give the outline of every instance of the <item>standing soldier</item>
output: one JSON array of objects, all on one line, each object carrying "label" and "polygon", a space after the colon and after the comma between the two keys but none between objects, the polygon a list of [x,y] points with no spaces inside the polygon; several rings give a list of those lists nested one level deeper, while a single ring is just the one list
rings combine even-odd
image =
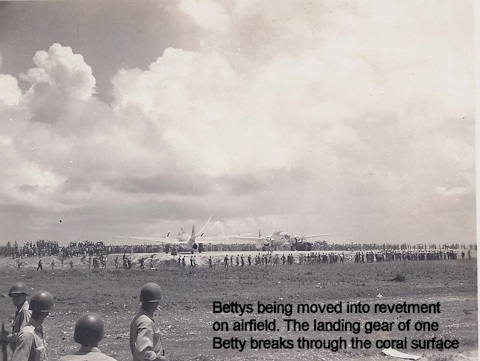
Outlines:
[{"label": "standing soldier", "polygon": [[43,270],[43,259],[40,257],[38,261],[37,267],[37,271],[39,270]]},{"label": "standing soldier", "polygon": [[98,347],[99,343],[103,337],[104,333],[104,325],[103,321],[99,315],[94,313],[87,313],[79,318],[77,321],[74,332],[74,341],[80,344],[81,348],[73,354],[67,355],[60,358],[60,361],[82,361],[86,360],[105,361],[116,361],[115,359],[102,353]]},{"label": "standing soldier", "polygon": [[13,354],[11,361],[33,361],[44,360],[46,352],[42,324],[45,319],[53,307],[53,297],[49,292],[43,291],[36,292],[31,298],[29,309],[32,311],[31,318],[18,334],[16,348]]},{"label": "standing soldier", "polygon": [[16,339],[18,334],[23,327],[27,324],[30,319],[31,315],[31,311],[29,309],[29,304],[27,300],[29,289],[26,284],[21,282],[17,282],[11,286],[8,294],[12,299],[13,304],[17,307],[17,309],[12,327],[12,333],[9,334],[2,337],[2,341],[8,342],[12,351],[15,351],[16,345]]},{"label": "standing soldier", "polygon": [[224,267],[227,268],[228,268],[228,255],[225,255],[224,260]]},{"label": "standing soldier", "polygon": [[153,318],[154,313],[158,306],[162,298],[162,292],[159,285],[152,282],[144,285],[141,290],[140,295],[141,307],[130,323],[130,348],[134,361],[166,361],[165,353],[161,343],[160,330]]}]

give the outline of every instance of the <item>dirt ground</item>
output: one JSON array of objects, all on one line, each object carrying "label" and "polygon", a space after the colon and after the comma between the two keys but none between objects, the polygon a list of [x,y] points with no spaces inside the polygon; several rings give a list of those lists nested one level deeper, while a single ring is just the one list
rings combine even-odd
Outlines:
[{"label": "dirt ground", "polygon": [[[374,345],[369,349],[352,349],[350,342],[353,337],[369,341],[404,340],[410,346],[413,339],[427,340],[432,338],[458,340],[459,349],[447,350],[404,349],[400,351],[422,356],[421,361],[478,360],[477,269],[476,260],[415,261],[361,264],[350,263],[340,264],[266,266],[249,266],[224,269],[220,264],[221,256],[216,257],[216,266],[213,270],[204,266],[208,252],[197,258],[202,267],[179,269],[175,261],[164,255],[155,256],[154,269],[114,269],[111,255],[107,269],[91,270],[76,257],[73,270],[66,265],[59,270],[59,261],[53,271],[49,266],[51,258],[44,258],[44,271],[35,271],[36,259],[27,260],[25,267],[17,269],[12,259],[0,259],[0,291],[6,293],[11,284],[20,280],[39,290],[47,290],[55,296],[55,308],[44,324],[48,347],[48,359],[55,360],[78,347],[73,341],[73,330],[76,320],[85,312],[95,312],[101,315],[106,324],[106,335],[100,346],[104,352],[120,361],[131,360],[128,343],[129,322],[138,308],[138,296],[141,285],[152,281],[160,284],[165,295],[157,315],[167,356],[172,360],[350,360],[373,361],[395,359],[385,355]],[[372,312],[376,304],[396,305],[404,302],[416,304],[439,304],[440,313],[410,314],[396,312],[380,314]],[[327,348],[299,349],[296,340],[300,337],[317,340],[346,339],[348,347],[335,352]],[[362,330],[356,334],[351,331],[312,331],[314,321],[358,321]],[[232,331],[233,321],[253,319],[275,321],[275,331]],[[237,313],[213,313],[213,301],[223,303],[252,304],[253,313],[241,315]],[[299,314],[295,308],[299,304],[340,306],[342,313]],[[228,340],[234,337],[247,341],[245,350],[227,349],[213,349],[213,336]],[[438,330],[401,332],[396,326],[412,318],[412,326],[417,321],[430,322],[426,327],[438,322]],[[292,305],[293,313],[289,316],[284,312],[257,314],[258,301],[263,304]],[[8,323],[15,311],[9,298],[0,298],[0,319]],[[391,323],[391,330],[381,329],[365,334],[364,329],[366,323],[374,321]],[[288,331],[284,318],[308,323],[310,330]],[[346,303],[369,305],[371,311],[362,313],[346,313]],[[252,338],[272,341],[270,348],[251,349],[248,342]],[[272,349],[280,338],[292,340],[293,349]],[[222,322],[228,323],[229,331],[214,331],[213,327]],[[403,282],[393,281],[402,277],[406,278]]]}]

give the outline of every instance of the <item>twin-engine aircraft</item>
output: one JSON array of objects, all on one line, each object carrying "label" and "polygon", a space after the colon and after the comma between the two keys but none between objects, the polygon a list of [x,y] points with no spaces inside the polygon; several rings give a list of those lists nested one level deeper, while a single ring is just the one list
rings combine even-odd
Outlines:
[{"label": "twin-engine aircraft", "polygon": [[272,249],[277,246],[288,245],[292,247],[295,247],[310,238],[323,237],[331,234],[321,234],[300,236],[288,233],[284,231],[275,231],[272,235],[268,236],[261,236],[261,230],[259,230],[259,237],[235,236],[231,236],[231,238],[255,243],[257,249]]},{"label": "twin-engine aircraft", "polygon": [[[211,215],[207,222],[197,234],[195,231],[195,226],[193,223],[191,235],[187,233],[182,229],[178,232],[177,237],[169,237],[170,232],[164,237],[125,236],[116,236],[122,238],[131,239],[146,240],[166,244],[170,244],[183,251],[192,253],[200,251],[200,243],[232,243],[232,240],[241,240],[234,243],[254,243],[257,250],[272,250],[276,247],[281,246],[288,245],[293,248],[311,238],[321,237],[331,235],[329,234],[321,234],[301,236],[290,234],[284,231],[275,231],[271,236],[262,236],[259,229],[259,236],[255,237],[247,235],[228,235],[208,237],[204,237],[204,232],[211,220]],[[219,223],[218,221],[208,228],[208,231]]]}]

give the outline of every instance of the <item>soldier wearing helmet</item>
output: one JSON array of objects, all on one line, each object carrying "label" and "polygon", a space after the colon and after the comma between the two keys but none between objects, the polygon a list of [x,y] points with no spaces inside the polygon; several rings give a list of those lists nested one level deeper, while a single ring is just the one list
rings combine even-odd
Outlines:
[{"label": "soldier wearing helmet", "polygon": [[140,294],[141,308],[134,317],[130,324],[130,347],[134,361],[166,361],[160,337],[160,330],[153,317],[153,315],[159,304],[162,298],[162,292],[159,285],[152,282],[144,285],[141,290]]},{"label": "soldier wearing helmet", "polygon": [[48,291],[40,291],[31,296],[29,308],[32,313],[30,319],[24,327],[20,331],[17,336],[17,341],[16,348],[13,354],[11,361],[39,361],[45,359],[45,345],[42,324],[45,319],[53,307],[53,297]]},{"label": "soldier wearing helmet", "polygon": [[102,353],[98,347],[99,343],[103,337],[104,333],[104,325],[103,321],[99,315],[94,313],[87,313],[79,318],[76,323],[74,333],[74,340],[82,346],[79,350],[72,354],[61,357],[59,361],[81,361],[85,360],[106,361],[116,361],[115,359]]},{"label": "soldier wearing helmet", "polygon": [[27,297],[29,293],[29,287],[25,284],[21,282],[17,282],[11,286],[8,294],[12,299],[13,304],[17,309],[15,315],[14,321],[12,327],[12,332],[7,335],[2,335],[1,337],[2,341],[6,341],[10,344],[10,348],[14,351],[16,346],[16,339],[18,334],[22,328],[26,325],[29,320],[31,315],[31,311],[29,309],[29,304],[27,300]]}]

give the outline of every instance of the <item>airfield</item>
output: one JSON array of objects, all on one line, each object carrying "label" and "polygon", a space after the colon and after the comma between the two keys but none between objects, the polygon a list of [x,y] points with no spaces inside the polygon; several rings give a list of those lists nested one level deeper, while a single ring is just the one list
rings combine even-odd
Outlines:
[{"label": "airfield", "polygon": [[[179,254],[175,258],[168,254],[155,254],[152,270],[149,261],[150,254],[132,254],[133,269],[115,269],[114,259],[117,255],[121,264],[122,254],[109,256],[106,269],[90,269],[75,256],[72,269],[66,261],[62,269],[56,257],[44,257],[44,271],[36,271],[38,258],[27,258],[21,269],[17,269],[15,259],[0,258],[0,292],[7,292],[11,284],[21,280],[37,290],[47,290],[55,296],[55,309],[44,323],[49,359],[54,360],[78,348],[73,339],[73,330],[76,320],[85,312],[97,312],[105,320],[106,334],[99,347],[103,352],[120,361],[131,360],[128,343],[129,323],[137,309],[139,290],[144,283],[153,281],[161,285],[165,295],[157,315],[162,333],[162,343],[170,360],[331,360],[396,360],[391,357],[382,355],[381,349],[342,349],[334,352],[330,349],[254,349],[246,348],[241,352],[236,349],[214,349],[212,343],[213,336],[226,340],[235,337],[242,339],[254,338],[273,340],[280,337],[294,339],[301,337],[331,339],[341,337],[348,340],[355,336],[363,340],[424,339],[458,339],[459,349],[441,350],[400,350],[418,356],[427,361],[478,360],[477,272],[476,255],[472,259],[354,263],[352,254],[346,253],[345,264],[305,264],[232,267],[223,268],[224,255],[255,255],[260,252],[207,252],[195,255],[197,267],[189,267],[190,254]],[[291,315],[302,323],[311,319],[357,321],[363,326],[370,321],[399,323],[409,318],[429,322],[438,322],[438,330],[401,332],[395,329],[374,331],[369,334],[354,334],[350,331],[287,331],[284,321],[286,314],[242,315],[231,313],[213,313],[212,306],[214,301],[229,304],[236,302],[240,304],[325,304],[352,303],[373,306],[379,303],[390,305],[404,302],[423,304],[440,303],[442,313],[421,315],[360,313],[342,314]],[[231,322],[246,319],[276,319],[277,331],[213,331],[215,322]],[[0,298],[0,318],[7,322],[15,311],[10,298]],[[187,258],[187,268],[178,267],[178,256]],[[145,269],[140,269],[138,261],[142,256],[146,258]],[[210,255],[214,261],[214,268],[207,267]],[[284,252],[297,257],[302,252]],[[54,258],[56,265],[51,270],[50,263]]]}]

